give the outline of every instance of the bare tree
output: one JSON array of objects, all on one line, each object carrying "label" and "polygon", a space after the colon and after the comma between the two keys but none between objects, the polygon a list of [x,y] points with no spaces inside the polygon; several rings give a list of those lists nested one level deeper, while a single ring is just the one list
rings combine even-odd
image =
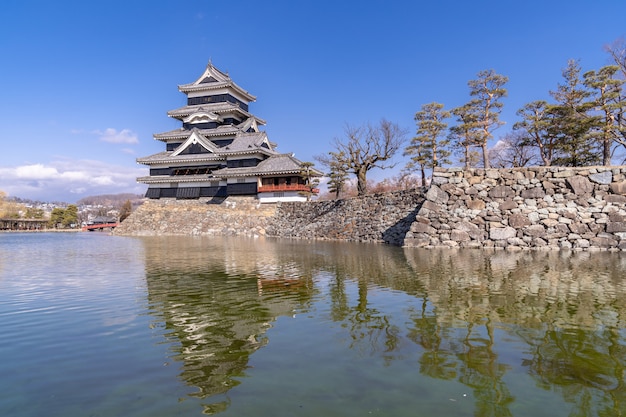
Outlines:
[{"label": "bare tree", "polygon": [[494,147],[489,150],[489,157],[491,165],[496,168],[517,167],[522,167],[536,164],[539,159],[537,151],[532,143],[526,140],[525,133],[520,130],[508,133],[502,137]]},{"label": "bare tree", "polygon": [[132,211],[132,205],[130,200],[126,200],[122,206],[121,205],[119,216],[119,221],[122,222],[127,218],[129,217]]},{"label": "bare tree", "polygon": [[609,53],[612,58],[617,66],[619,67],[623,77],[626,77],[626,38],[622,37],[614,42],[610,45],[605,46],[605,50]]},{"label": "bare tree", "polygon": [[333,143],[334,151],[325,156],[319,156],[315,158],[321,162],[326,159],[329,167],[331,162],[346,168],[346,171],[355,175],[357,179],[357,192],[359,196],[367,193],[367,172],[374,168],[386,169],[395,166],[390,160],[404,144],[406,132],[396,124],[382,119],[378,126],[353,127],[345,126],[345,140],[335,139]]}]

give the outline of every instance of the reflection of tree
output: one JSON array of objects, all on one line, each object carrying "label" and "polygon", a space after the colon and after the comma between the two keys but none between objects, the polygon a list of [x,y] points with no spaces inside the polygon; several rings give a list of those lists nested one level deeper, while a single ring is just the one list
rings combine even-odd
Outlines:
[{"label": "reflection of tree", "polygon": [[343,322],[345,327],[349,329],[351,341],[349,349],[358,349],[371,355],[381,352],[389,353],[394,351],[397,346],[399,329],[390,323],[388,317],[376,309],[368,305],[368,284],[367,279],[357,279],[357,297],[355,306],[350,306],[349,294],[346,288],[346,280],[341,271],[337,271],[334,281],[330,284],[331,310],[331,316],[334,321]]},{"label": "reflection of tree", "polygon": [[[510,406],[513,398],[503,379],[509,365],[497,362],[495,331],[500,328],[511,332],[528,344],[532,358],[524,363],[545,390],[559,390],[566,401],[575,404],[571,415],[626,416],[626,391],[625,374],[626,348],[623,335],[615,330],[625,325],[626,297],[625,264],[613,254],[534,252],[438,251],[406,250],[407,258],[428,298],[421,313],[413,317],[414,328],[409,337],[425,349],[420,359],[421,372],[435,378],[458,380],[473,388],[476,401],[475,416],[511,416]],[[552,323],[551,331],[544,331],[544,323]],[[462,327],[468,328],[463,337],[459,332]]]},{"label": "reflection of tree", "polygon": [[560,390],[565,400],[573,404],[571,416],[595,415],[620,416],[626,414],[626,387],[624,378],[626,365],[626,347],[620,339],[619,331],[608,329],[601,331],[592,331],[580,329],[550,329],[544,331],[542,337],[538,334],[531,338],[526,335],[532,357],[523,364],[529,367],[530,374],[546,388],[553,387]]},{"label": "reflection of tree", "polygon": [[418,316],[412,317],[414,328],[410,329],[408,337],[423,348],[425,350],[419,360],[420,366],[420,372],[433,378],[448,380],[453,379],[457,377],[455,354],[458,348],[456,345],[448,346],[447,343],[450,339],[447,326],[442,326],[439,322],[436,315],[428,310],[428,301],[424,298],[422,302],[422,308]]},{"label": "reflection of tree", "polygon": [[[182,364],[181,379],[198,389],[197,396],[212,397],[211,411],[229,406],[224,394],[244,376],[250,355],[266,343],[265,331],[276,317],[310,309],[317,294],[328,291],[329,317],[347,336],[347,347],[365,356],[384,359],[387,364],[410,351],[403,342],[418,350],[417,362],[423,376],[464,384],[474,392],[474,416],[511,416],[514,388],[506,385],[512,369],[525,371],[538,382],[538,388],[558,392],[582,414],[604,416],[624,415],[626,388],[624,380],[626,351],[623,329],[626,325],[626,264],[614,254],[554,253],[539,252],[404,250],[387,246],[322,242],[216,240],[215,245],[211,240],[169,239],[146,243],[146,262],[149,299],[153,311],[166,323],[164,333],[172,343],[172,356]],[[412,295],[422,306],[408,306],[410,325],[405,335],[397,320],[408,309],[381,307],[374,295],[391,290]],[[503,335],[528,345],[528,351],[513,358],[502,353]],[[518,368],[522,359],[526,368]]]},{"label": "reflection of tree", "polygon": [[393,352],[396,348],[398,341],[398,333],[399,329],[395,326],[391,325],[387,316],[376,309],[368,306],[368,282],[362,278],[358,282],[358,301],[357,305],[350,309],[349,317],[347,318],[352,339],[351,348],[361,345],[364,341],[371,350],[371,354],[381,350],[386,353]]},{"label": "reflection of tree", "polygon": [[473,332],[474,324],[469,323],[467,334],[464,340],[464,351],[458,355],[462,363],[459,381],[473,389],[476,400],[476,416],[484,417],[491,416],[508,416],[512,415],[509,407],[514,400],[503,378],[509,367],[497,361],[497,355],[493,352],[494,344],[493,325],[487,320],[484,327],[485,333]]}]

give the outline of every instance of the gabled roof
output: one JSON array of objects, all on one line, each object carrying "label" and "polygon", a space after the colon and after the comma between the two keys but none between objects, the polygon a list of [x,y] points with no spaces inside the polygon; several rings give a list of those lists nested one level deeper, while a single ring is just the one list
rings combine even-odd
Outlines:
[{"label": "gabled roof", "polygon": [[203,136],[199,133],[198,129],[192,129],[191,133],[187,139],[172,152],[171,157],[180,155],[183,151],[193,144],[197,144],[204,148],[208,152],[214,154],[218,152],[218,148],[209,140]]},{"label": "gabled roof", "polygon": [[246,117],[252,117],[252,115],[243,109],[237,104],[229,102],[219,102],[215,103],[208,103],[197,105],[187,105],[167,112],[168,116],[180,119],[198,113],[205,113],[207,114],[211,113],[220,114],[237,112],[246,116]]},{"label": "gabled roof", "polygon": [[[213,176],[226,178],[230,177],[279,175],[292,174],[300,174],[302,170],[302,162],[296,158],[291,154],[276,154],[262,161],[256,167],[228,168],[224,168],[213,171]],[[311,175],[315,177],[321,177],[323,173],[311,167]]]},{"label": "gabled roof", "polygon": [[178,87],[181,92],[186,93],[198,91],[203,91],[226,88],[229,88],[235,91],[244,98],[249,101],[255,101],[256,97],[251,94],[233,82],[227,73],[222,72],[212,65],[210,60],[206,68],[200,77],[195,81],[191,83],[179,85]]},{"label": "gabled roof", "polygon": [[260,151],[266,154],[271,155],[276,153],[273,149],[272,143],[268,139],[266,132],[245,132],[247,133],[240,132],[235,137],[232,143],[219,149],[220,154],[231,155],[245,153],[256,153]]},{"label": "gabled roof", "polygon": [[[232,143],[222,147],[217,147],[212,141],[201,134],[199,129],[193,129],[190,134],[186,131],[188,136],[185,141],[178,146],[174,151],[168,151],[162,152],[146,157],[137,159],[138,163],[149,165],[163,163],[179,163],[217,161],[225,161],[227,156],[251,154],[264,154],[270,156],[278,154],[273,149],[273,144],[269,141],[265,132],[243,132],[239,131],[234,138]],[[208,153],[183,154],[184,150],[195,144],[198,144],[206,149]]]},{"label": "gabled roof", "polygon": [[[256,117],[250,117],[238,125],[234,125],[230,124],[226,125],[221,125],[215,128],[207,129],[197,129],[198,133],[205,137],[232,136],[240,132],[248,132],[251,128],[253,132],[260,132],[259,128],[260,122]],[[189,135],[189,130],[184,128],[180,128],[171,131],[159,133],[153,135],[154,139],[162,141],[186,139]]]}]

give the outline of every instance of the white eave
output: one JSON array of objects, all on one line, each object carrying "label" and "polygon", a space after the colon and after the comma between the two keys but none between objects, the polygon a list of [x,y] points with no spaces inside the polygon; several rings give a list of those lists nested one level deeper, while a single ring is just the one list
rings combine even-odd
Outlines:
[{"label": "white eave", "polygon": [[221,180],[223,177],[216,177],[209,175],[198,175],[196,176],[149,176],[139,177],[136,181],[140,183],[151,184],[178,183],[193,183],[214,181]]},{"label": "white eave", "polygon": [[167,155],[162,155],[158,154],[142,158],[137,158],[135,162],[145,165],[162,164],[183,163],[214,162],[225,161],[225,156],[213,154],[196,154],[180,156],[171,156],[171,152],[167,152]]}]

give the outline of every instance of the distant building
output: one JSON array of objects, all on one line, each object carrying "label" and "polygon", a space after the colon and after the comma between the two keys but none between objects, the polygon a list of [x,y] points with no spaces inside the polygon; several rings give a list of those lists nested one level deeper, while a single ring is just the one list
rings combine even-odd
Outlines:
[{"label": "distant building", "polygon": [[[275,150],[276,145],[269,140],[265,132],[258,129],[267,122],[248,112],[248,106],[257,98],[233,82],[227,74],[220,71],[209,62],[203,73],[195,82],[177,87],[187,96],[187,105],[168,112],[168,116],[182,121],[182,128],[171,131],[155,134],[154,139],[165,143],[165,151],[146,157],[138,158],[136,162],[150,166],[149,176],[137,178],[138,182],[149,184],[146,197],[154,199],[164,198],[195,199],[203,197],[252,196],[259,198],[260,202],[303,201],[311,190],[307,176],[303,171],[302,162],[290,154],[281,154]],[[322,173],[309,167],[309,177],[320,177]]]}]

